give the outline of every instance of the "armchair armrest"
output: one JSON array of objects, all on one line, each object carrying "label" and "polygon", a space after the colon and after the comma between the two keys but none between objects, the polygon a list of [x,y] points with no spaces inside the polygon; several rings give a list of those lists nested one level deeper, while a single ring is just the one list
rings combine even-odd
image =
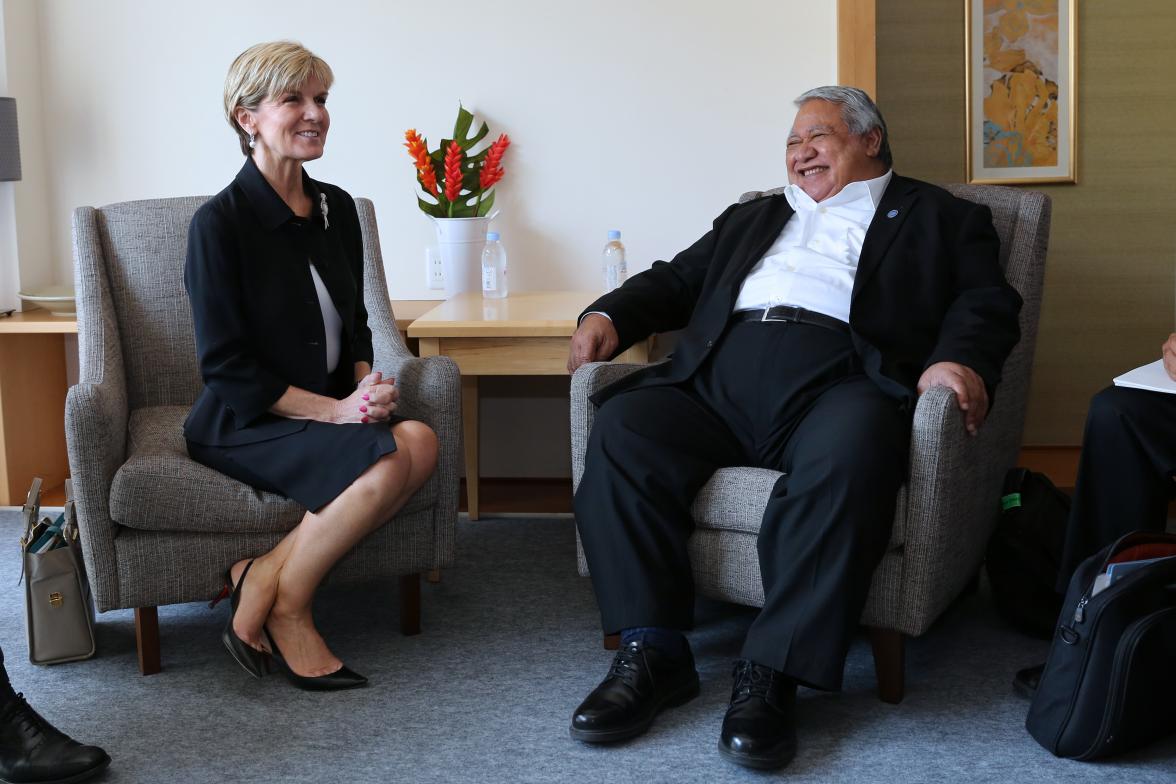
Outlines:
[{"label": "armchair armrest", "polygon": [[590,396],[616,381],[647,366],[639,364],[595,362],[583,364],[572,376],[570,396],[570,414],[573,490],[577,487],[584,470],[587,442],[595,415],[596,407],[590,401]]},{"label": "armchair armrest", "polygon": [[98,211],[91,207],[78,207],[72,217],[73,248],[78,317],[79,383],[68,390],[65,411],[67,451],[83,554],[97,609],[103,611],[121,607],[114,541],[118,527],[110,518],[109,495],[113,476],[126,459],[129,400],[119,328],[105,266]]},{"label": "armchair armrest", "polygon": [[997,434],[986,423],[975,436],[968,435],[954,392],[946,387],[932,387],[919,398],[912,425],[911,448],[904,538],[905,564],[905,594],[922,597],[919,602],[907,602],[908,606],[930,602],[938,605],[931,613],[919,613],[930,623],[976,573],[997,517],[1002,466]]},{"label": "armchair armrest", "polygon": [[448,357],[434,356],[420,358],[409,355],[385,359],[376,369],[395,378],[400,391],[398,413],[414,418],[430,426],[438,437],[438,460],[435,472],[438,489],[435,534],[437,566],[446,566],[452,563],[454,550],[454,532],[458,507],[458,489],[463,447],[462,443],[460,374],[456,363]]},{"label": "armchair armrest", "polygon": [[114,545],[118,526],[110,519],[109,491],[115,473],[125,460],[128,417],[127,396],[122,376],[110,374],[102,383],[80,383],[68,389],[65,411],[65,425],[67,449],[84,560],[98,610],[103,611],[120,607],[118,595],[118,571]]}]

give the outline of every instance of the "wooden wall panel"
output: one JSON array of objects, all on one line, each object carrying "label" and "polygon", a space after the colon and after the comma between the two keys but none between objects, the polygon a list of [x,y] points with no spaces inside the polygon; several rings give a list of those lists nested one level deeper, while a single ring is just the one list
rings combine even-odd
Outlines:
[{"label": "wooden wall panel", "polygon": [[876,50],[875,35],[876,23],[875,0],[838,0],[838,84],[859,87],[872,96],[876,96]]},{"label": "wooden wall panel", "polygon": [[[1078,3],[1078,184],[1038,186],[1053,199],[1053,220],[1042,317],[1024,443],[1039,445],[1078,445],[1090,396],[1125,369],[1155,359],[1176,318],[1176,157],[1170,139],[1176,120],[1176,47],[1176,4],[1165,0],[1107,3],[1085,0]],[[936,0],[878,4],[878,101],[887,119],[898,172],[930,181],[961,181],[964,177],[964,3]]]}]

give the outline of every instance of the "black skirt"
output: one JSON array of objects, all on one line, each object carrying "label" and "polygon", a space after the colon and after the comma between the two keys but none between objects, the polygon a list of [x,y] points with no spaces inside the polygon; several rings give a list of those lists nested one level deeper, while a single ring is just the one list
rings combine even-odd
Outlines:
[{"label": "black skirt", "polygon": [[396,451],[397,447],[390,426],[408,419],[393,414],[387,422],[338,424],[310,421],[304,430],[265,441],[233,446],[210,446],[187,442],[188,454],[193,459],[257,489],[283,495],[316,512],[339,495],[369,467],[385,455]]}]

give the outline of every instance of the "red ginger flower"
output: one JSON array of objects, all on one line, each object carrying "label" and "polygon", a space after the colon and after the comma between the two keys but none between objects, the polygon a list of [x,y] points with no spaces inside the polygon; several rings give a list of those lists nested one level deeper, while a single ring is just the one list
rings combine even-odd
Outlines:
[{"label": "red ginger flower", "polygon": [[502,179],[504,172],[500,165],[503,156],[510,143],[510,139],[506,134],[502,134],[490,147],[480,171],[479,182],[482,190],[488,189]]},{"label": "red ginger flower", "polygon": [[461,170],[462,150],[459,144],[455,141],[451,141],[444,158],[445,185],[445,198],[452,203],[458,199],[462,186],[462,174]]},{"label": "red ginger flower", "polygon": [[439,193],[435,173],[427,150],[427,146],[423,138],[413,129],[409,129],[405,134],[406,142],[404,146],[408,149],[410,155],[413,159],[424,189],[436,197]]}]

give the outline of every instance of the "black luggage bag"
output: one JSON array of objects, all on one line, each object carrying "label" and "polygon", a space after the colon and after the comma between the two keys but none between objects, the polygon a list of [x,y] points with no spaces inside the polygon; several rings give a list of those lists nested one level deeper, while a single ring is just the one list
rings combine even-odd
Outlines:
[{"label": "black luggage bag", "polygon": [[1143,564],[1092,596],[1095,580],[1112,562],[1176,554],[1176,535],[1156,532],[1134,532],[1125,536],[1082,563],[1071,580],[1044,670],[1026,720],[1026,729],[1042,746],[1059,757],[1089,760],[1118,754],[1176,732],[1176,557]]}]

